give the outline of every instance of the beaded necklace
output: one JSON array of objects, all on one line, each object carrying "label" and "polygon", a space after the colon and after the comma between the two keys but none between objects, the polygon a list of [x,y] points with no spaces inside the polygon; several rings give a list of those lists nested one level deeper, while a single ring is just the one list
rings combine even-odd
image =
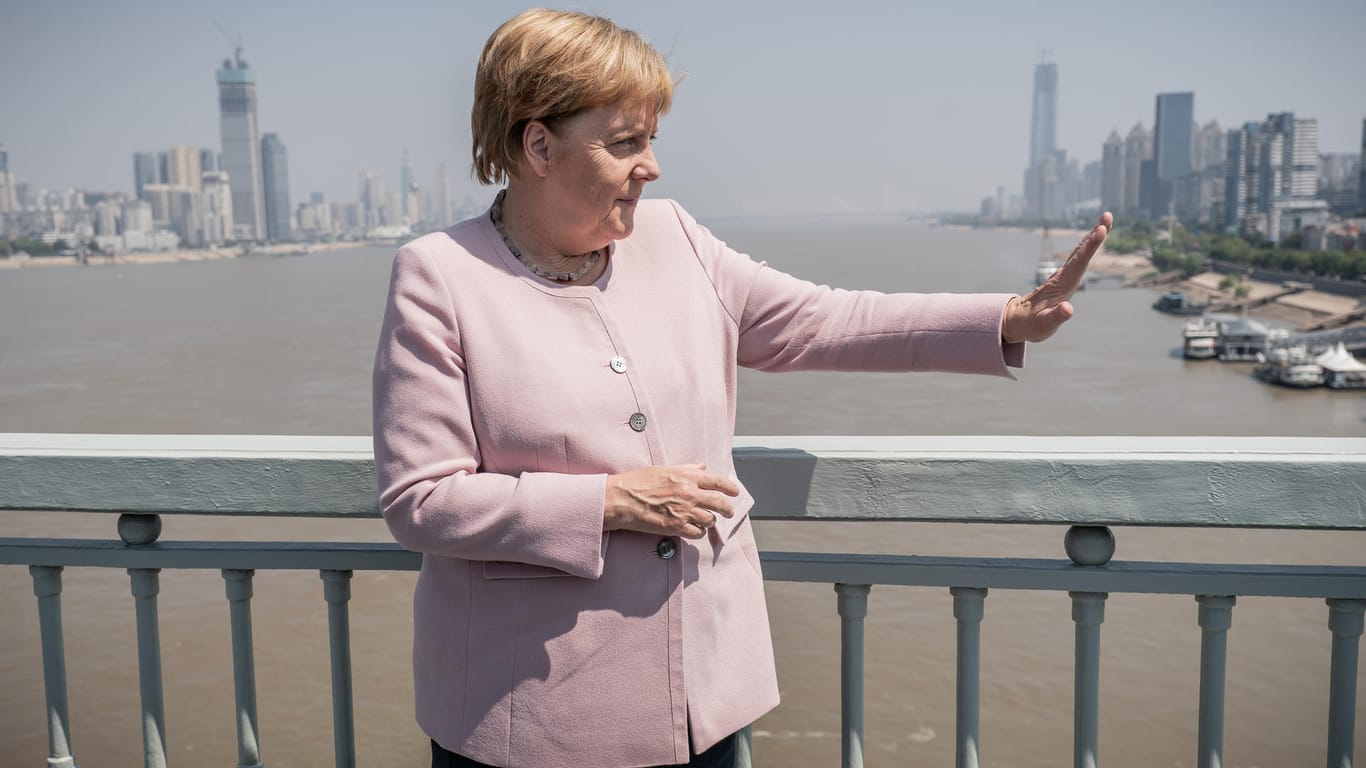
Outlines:
[{"label": "beaded necklace", "polygon": [[502,207],[506,192],[505,188],[497,194],[490,212],[490,219],[509,250],[529,271],[542,278],[557,282],[571,282],[578,279],[592,270],[601,256],[602,249],[595,250],[588,254],[584,265],[578,270],[571,272],[554,272],[540,267],[523,254],[509,238],[504,228],[502,212]]}]

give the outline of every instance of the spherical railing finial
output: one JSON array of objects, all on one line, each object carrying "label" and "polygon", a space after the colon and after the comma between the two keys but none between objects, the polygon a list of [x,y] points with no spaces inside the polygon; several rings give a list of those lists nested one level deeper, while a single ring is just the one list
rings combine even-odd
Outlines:
[{"label": "spherical railing finial", "polygon": [[1115,553],[1115,539],[1110,529],[1105,526],[1072,526],[1067,531],[1064,541],[1065,551],[1074,564],[1084,566],[1098,566],[1107,564]]},{"label": "spherical railing finial", "polygon": [[158,538],[162,529],[162,522],[160,516],[156,514],[144,514],[126,513],[120,515],[117,524],[118,535],[125,543],[131,545],[144,545],[154,543]]}]

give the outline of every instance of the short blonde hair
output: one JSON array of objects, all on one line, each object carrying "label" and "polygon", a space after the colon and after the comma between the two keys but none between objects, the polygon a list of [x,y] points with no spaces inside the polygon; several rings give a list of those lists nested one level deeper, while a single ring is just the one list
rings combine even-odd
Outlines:
[{"label": "short blonde hair", "polygon": [[653,107],[656,114],[664,114],[670,109],[674,83],[663,56],[639,36],[607,19],[578,12],[530,9],[504,22],[487,40],[476,71],[472,114],[473,172],[482,184],[496,184],[515,175],[520,164],[524,129],[532,119],[549,123],[596,107],[622,102]]}]

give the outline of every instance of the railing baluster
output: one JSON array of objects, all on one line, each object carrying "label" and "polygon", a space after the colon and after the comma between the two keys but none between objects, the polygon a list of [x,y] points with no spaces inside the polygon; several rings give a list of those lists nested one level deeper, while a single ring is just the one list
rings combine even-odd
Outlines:
[{"label": "railing baluster", "polygon": [[321,570],[324,587],[325,598],[328,603],[333,706],[335,765],[339,768],[355,768],[355,748],[349,624],[349,604],[352,570]]},{"label": "railing baluster", "polygon": [[1069,592],[1073,603],[1072,616],[1075,624],[1074,768],[1098,768],[1098,719],[1100,652],[1100,626],[1103,621],[1106,593]]},{"label": "railing baluster", "polygon": [[753,768],[752,743],[753,736],[752,731],[752,726],[747,726],[739,731],[737,738],[736,760],[733,768]]},{"label": "railing baluster", "polygon": [[224,569],[221,574],[225,580],[225,591],[230,604],[230,612],[238,744],[238,768],[263,768],[259,751],[251,605],[250,601],[253,595],[253,570]]},{"label": "railing baluster", "polygon": [[1366,612],[1366,600],[1328,599],[1330,629],[1333,634],[1331,658],[1329,722],[1327,764],[1331,768],[1350,768],[1353,764],[1356,694],[1359,648]]},{"label": "railing baluster", "polygon": [[1198,768],[1221,768],[1224,727],[1226,659],[1227,653],[1227,632],[1231,625],[1231,610],[1237,600],[1234,596],[1202,596],[1195,597],[1198,603],[1198,622],[1202,632],[1200,673],[1199,724],[1197,762]]},{"label": "railing baluster", "polygon": [[988,590],[981,588],[953,587],[954,615],[957,621],[957,714],[955,767],[960,768],[978,768],[980,748],[980,627],[984,612],[984,601]]},{"label": "railing baluster", "polygon": [[163,696],[157,600],[159,589],[159,568],[129,568],[129,572],[135,601],[140,687],[143,725],[144,759],[145,768],[166,768],[166,757]]},{"label": "railing baluster", "polygon": [[62,566],[29,566],[38,603],[44,679],[48,717],[49,754],[47,768],[75,768],[69,741],[69,722],[63,632],[61,613]]},{"label": "railing baluster", "polygon": [[863,706],[864,702],[863,681],[864,620],[866,616],[870,585],[836,583],[838,613],[841,618],[841,708],[842,730],[842,768],[863,768]]}]

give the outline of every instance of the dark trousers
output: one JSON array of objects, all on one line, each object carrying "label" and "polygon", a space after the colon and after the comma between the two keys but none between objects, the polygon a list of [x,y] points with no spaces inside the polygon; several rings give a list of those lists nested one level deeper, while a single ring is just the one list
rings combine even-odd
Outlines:
[{"label": "dark trousers", "polygon": [[[689,762],[672,766],[685,766],[689,768],[734,768],[736,758],[737,742],[736,734],[732,734],[701,754],[695,754]],[[492,768],[487,765],[449,751],[432,740],[432,768]],[[565,766],[565,768],[581,768],[576,766]],[[662,766],[659,768],[672,768]]]}]

